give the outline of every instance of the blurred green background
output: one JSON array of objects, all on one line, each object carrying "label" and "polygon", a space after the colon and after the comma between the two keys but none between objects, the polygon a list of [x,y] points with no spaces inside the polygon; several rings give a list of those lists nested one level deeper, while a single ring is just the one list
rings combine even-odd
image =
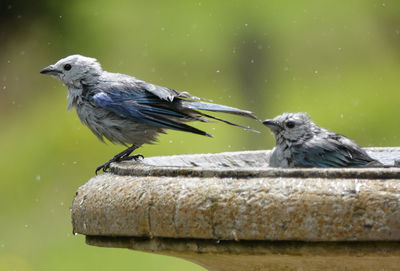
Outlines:
[{"label": "blurred green background", "polygon": [[[215,102],[252,110],[262,119],[273,117],[283,112],[307,111],[317,124],[346,135],[364,146],[399,146],[400,60],[400,1],[264,1],[77,1],[37,1],[29,3],[19,0],[1,2],[0,19],[0,226],[0,270],[204,270],[190,263],[173,258],[119,249],[96,248],[85,245],[83,236],[72,236],[69,209],[76,189],[93,176],[95,167],[123,149],[119,146],[102,144],[79,121],[75,113],[66,111],[66,89],[58,80],[38,74],[42,68],[68,55],[77,53],[97,58],[105,70],[130,74],[147,81],[211,99]],[[260,130],[263,134],[254,134],[220,123],[195,125],[212,133],[215,139],[173,131],[160,136],[158,145],[145,146],[139,151],[145,156],[189,153],[234,151],[272,148],[274,141],[268,130],[256,121],[227,117]]]}]

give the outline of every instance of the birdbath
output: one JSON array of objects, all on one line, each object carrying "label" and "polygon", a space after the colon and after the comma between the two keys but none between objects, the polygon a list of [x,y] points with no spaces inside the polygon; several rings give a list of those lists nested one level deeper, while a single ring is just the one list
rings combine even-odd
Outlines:
[{"label": "birdbath", "polygon": [[[281,169],[268,167],[270,150],[255,151],[151,157],[135,162],[112,163],[110,172],[94,177],[78,189],[72,205],[72,221],[74,232],[86,235],[86,243],[95,246],[125,248],[178,257],[198,264],[209,270],[400,270],[400,168],[338,168]],[[400,157],[400,148],[368,148],[368,154],[386,164],[393,164],[394,160]]]}]

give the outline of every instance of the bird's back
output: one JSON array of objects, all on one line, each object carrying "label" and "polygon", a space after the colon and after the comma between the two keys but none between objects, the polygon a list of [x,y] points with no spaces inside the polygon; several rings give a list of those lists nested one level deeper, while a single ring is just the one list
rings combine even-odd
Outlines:
[{"label": "bird's back", "polygon": [[369,156],[366,152],[353,141],[344,136],[335,133],[321,128],[321,132],[316,134],[311,138],[305,142],[293,146],[292,151],[293,158],[296,166],[305,167],[357,167],[364,166],[371,162],[376,161]]}]

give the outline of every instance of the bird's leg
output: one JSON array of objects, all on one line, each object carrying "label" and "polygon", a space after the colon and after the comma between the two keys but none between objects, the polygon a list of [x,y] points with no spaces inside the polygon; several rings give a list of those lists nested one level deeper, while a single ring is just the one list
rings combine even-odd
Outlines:
[{"label": "bird's leg", "polygon": [[136,160],[140,158],[144,158],[143,155],[139,154],[134,155],[130,156],[131,153],[136,149],[137,149],[137,146],[133,145],[132,146],[121,152],[117,154],[107,162],[97,167],[95,173],[97,176],[97,172],[102,169],[104,173],[105,172],[109,169],[111,163],[116,162],[131,160],[133,159]]}]

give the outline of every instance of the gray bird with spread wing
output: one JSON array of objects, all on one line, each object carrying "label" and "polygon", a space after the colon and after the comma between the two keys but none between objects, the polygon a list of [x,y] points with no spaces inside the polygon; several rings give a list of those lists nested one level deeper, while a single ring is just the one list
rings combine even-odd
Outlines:
[{"label": "gray bird with spread wing", "polygon": [[100,65],[96,59],[78,55],[71,55],[41,70],[41,74],[48,74],[56,77],[62,81],[68,89],[68,109],[75,108],[82,123],[87,126],[102,142],[105,138],[114,143],[124,144],[128,148],[97,168],[96,173],[100,170],[107,171],[112,162],[116,162],[137,159],[143,155],[138,154],[130,156],[133,151],[144,144],[155,142],[159,133],[165,133],[165,129],[172,129],[212,137],[210,134],[184,123],[194,121],[208,122],[212,119],[243,128],[255,132],[259,132],[249,128],[205,113],[198,110],[228,113],[240,115],[258,120],[256,116],[251,112],[227,106],[206,102],[201,98],[193,96],[186,92],[179,92],[175,90],[151,84],[128,75],[103,71]]},{"label": "gray bird with spread wing", "polygon": [[384,165],[372,158],[360,147],[353,141],[346,137],[320,127],[310,120],[309,116],[305,113],[285,113],[272,119],[265,120],[263,124],[270,128],[276,139],[276,145],[272,151],[270,159],[270,167],[282,167],[286,168],[299,167],[362,167],[366,166],[377,167]]}]

